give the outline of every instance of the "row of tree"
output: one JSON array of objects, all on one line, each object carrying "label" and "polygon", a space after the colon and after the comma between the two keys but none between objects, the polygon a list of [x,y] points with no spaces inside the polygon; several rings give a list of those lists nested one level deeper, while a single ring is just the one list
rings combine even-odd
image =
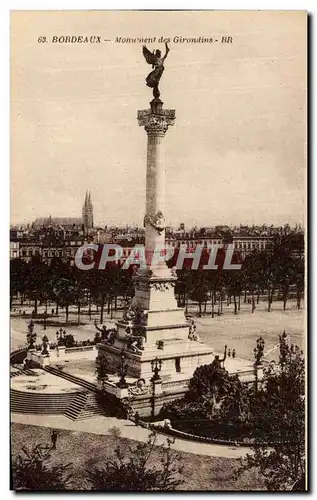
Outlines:
[{"label": "row of tree", "polygon": [[[198,302],[199,314],[206,310],[207,304],[211,304],[211,315],[222,314],[224,301],[234,305],[234,313],[239,314],[241,299],[251,304],[251,311],[254,311],[261,295],[266,294],[268,303],[267,311],[270,311],[274,295],[278,294],[284,303],[284,310],[291,292],[295,293],[298,308],[300,308],[304,290],[303,235],[288,235],[274,239],[271,245],[264,250],[252,252],[242,262],[239,253],[233,254],[233,263],[241,263],[241,270],[223,270],[225,251],[219,249],[216,261],[218,270],[207,270],[202,268],[208,262],[209,256],[207,252],[203,252],[198,270],[191,269],[193,259],[185,259],[183,268],[177,271],[178,279],[176,283],[175,292],[179,306],[188,308],[188,301]],[[93,306],[100,310],[100,322],[103,322],[104,311],[107,306],[108,315],[118,308],[118,297],[128,304],[134,292],[132,277],[136,269],[136,264],[125,270],[113,263],[108,263],[106,270],[95,269],[84,271],[66,264],[54,258],[49,266],[35,258],[29,263],[16,259],[11,261],[10,297],[12,306],[13,298],[19,295],[22,306],[25,299],[33,300],[35,317],[37,314],[38,304],[56,303],[56,314],[61,306],[66,310],[66,324],[68,321],[69,307],[73,305],[77,306],[79,323],[81,308],[86,307],[90,315]],[[171,267],[176,266],[177,253],[167,264]]]},{"label": "row of tree", "polygon": [[[203,252],[198,270],[191,270],[192,259],[185,260],[183,269],[178,271],[178,281],[176,287],[176,292],[180,305],[188,307],[188,300],[197,301],[200,315],[206,310],[207,304],[211,304],[212,316],[222,314],[224,301],[227,301],[227,305],[234,304],[234,314],[239,314],[242,296],[244,303],[250,302],[252,314],[261,296],[266,294],[268,305],[267,310],[271,311],[273,297],[277,296],[283,300],[284,311],[292,291],[296,297],[298,310],[301,306],[301,302],[304,292],[304,238],[302,234],[294,234],[275,237],[270,245],[264,250],[255,250],[242,261],[239,253],[233,253],[232,264],[241,264],[241,270],[227,270],[223,269],[225,258],[225,250],[219,250],[215,263],[219,268],[215,270],[204,270],[203,266],[207,264],[209,256],[207,252]],[[171,267],[176,264],[177,258],[177,252],[170,263]]]},{"label": "row of tree", "polygon": [[59,314],[59,308],[64,308],[66,315],[66,323],[68,323],[69,311],[70,306],[76,305],[78,313],[78,324],[80,320],[80,315],[83,307],[87,307],[89,316],[94,305],[100,312],[100,320],[102,324],[106,306],[109,315],[114,308],[116,310],[119,296],[128,303],[133,293],[132,278],[134,269],[124,271],[117,265],[109,265],[106,271],[96,270],[84,271],[66,264],[57,259],[52,260],[51,265],[46,264],[35,258],[29,263],[16,259],[11,261],[10,299],[12,308],[13,299],[19,295],[22,307],[26,299],[31,300],[34,308],[34,316],[38,316],[38,304],[46,304],[46,312],[48,304],[55,303],[54,314]]}]

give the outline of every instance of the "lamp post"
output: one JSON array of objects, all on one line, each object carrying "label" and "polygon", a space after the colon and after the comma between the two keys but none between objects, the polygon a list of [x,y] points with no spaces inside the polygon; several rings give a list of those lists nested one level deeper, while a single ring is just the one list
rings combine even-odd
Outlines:
[{"label": "lamp post", "polygon": [[125,377],[127,373],[127,369],[126,356],[123,348],[121,352],[120,368],[119,373],[120,379],[118,383],[117,382],[117,386],[121,388],[125,388],[127,387],[127,383],[126,382]]},{"label": "lamp post", "polygon": [[56,333],[57,344],[60,346],[64,346],[65,345],[65,341],[66,331],[61,327]]},{"label": "lamp post", "polygon": [[153,393],[152,402],[152,417],[156,416],[155,415],[155,406],[156,388],[157,384],[162,380],[159,374],[162,368],[162,360],[156,357],[155,359],[151,361],[151,367],[153,374],[152,379],[151,377],[152,387],[152,395]]},{"label": "lamp post", "polygon": [[34,331],[34,323],[31,319],[27,326],[28,330],[27,336],[28,350],[30,350],[34,349],[34,344],[36,341],[37,335]]},{"label": "lamp post", "polygon": [[47,356],[49,356],[49,353],[47,349],[48,345],[48,338],[45,334],[42,339],[42,350],[41,354]]},{"label": "lamp post", "polygon": [[151,379],[152,382],[155,382],[162,379],[161,378],[159,374],[162,368],[162,360],[156,357],[155,359],[151,361],[151,366],[153,374],[152,378]]},{"label": "lamp post", "polygon": [[28,350],[30,350],[34,349],[34,343],[36,342],[37,334],[32,332],[31,334],[30,331],[27,335],[27,341],[29,345],[28,348]]},{"label": "lamp post", "polygon": [[97,359],[96,357],[97,371],[97,380],[99,380],[103,381],[108,379],[109,378],[106,372],[107,362],[107,360],[105,356],[104,355],[102,356],[98,355]]},{"label": "lamp post", "polygon": [[254,364],[255,382],[255,392],[257,395],[258,389],[258,368],[261,364],[261,361],[264,355],[264,347],[265,343],[263,338],[259,337],[257,340],[256,346],[254,349],[254,354],[255,360]]},{"label": "lamp post", "polygon": [[44,319],[44,330],[46,330],[47,322],[46,324],[47,318],[47,311],[45,310],[43,315]]}]

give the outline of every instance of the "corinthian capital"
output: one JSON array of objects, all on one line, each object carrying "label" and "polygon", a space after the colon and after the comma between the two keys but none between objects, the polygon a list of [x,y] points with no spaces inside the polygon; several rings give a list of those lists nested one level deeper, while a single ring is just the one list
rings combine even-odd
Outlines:
[{"label": "corinthian capital", "polygon": [[164,110],[162,109],[158,112],[153,113],[152,108],[147,110],[138,110],[138,121],[139,125],[144,127],[148,135],[164,136],[169,126],[174,125],[175,121],[175,110]]}]

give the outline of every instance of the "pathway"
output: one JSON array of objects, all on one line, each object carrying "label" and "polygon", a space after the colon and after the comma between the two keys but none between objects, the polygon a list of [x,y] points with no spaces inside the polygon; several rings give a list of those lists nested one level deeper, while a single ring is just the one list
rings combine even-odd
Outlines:
[{"label": "pathway", "polygon": [[[104,435],[112,435],[112,431],[114,427],[121,430],[120,437],[143,442],[147,441],[150,431],[144,428],[135,426],[134,423],[128,420],[122,420],[112,417],[103,417],[97,416],[84,420],[72,421],[63,416],[49,415],[30,415],[11,413],[11,422],[16,423],[45,427],[81,432]],[[179,451],[209,456],[229,458],[237,458],[244,457],[246,453],[250,453],[251,449],[244,447],[239,447],[193,442],[176,438],[172,448]],[[163,435],[158,435],[158,445],[166,442],[166,437]]]}]

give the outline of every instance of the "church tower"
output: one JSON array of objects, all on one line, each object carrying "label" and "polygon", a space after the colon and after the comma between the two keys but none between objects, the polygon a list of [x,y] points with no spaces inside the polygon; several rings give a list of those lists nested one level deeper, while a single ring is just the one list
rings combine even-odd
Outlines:
[{"label": "church tower", "polygon": [[91,200],[91,196],[90,192],[86,191],[86,194],[84,203],[82,211],[82,218],[83,222],[84,230],[86,234],[93,228],[93,206]]}]

